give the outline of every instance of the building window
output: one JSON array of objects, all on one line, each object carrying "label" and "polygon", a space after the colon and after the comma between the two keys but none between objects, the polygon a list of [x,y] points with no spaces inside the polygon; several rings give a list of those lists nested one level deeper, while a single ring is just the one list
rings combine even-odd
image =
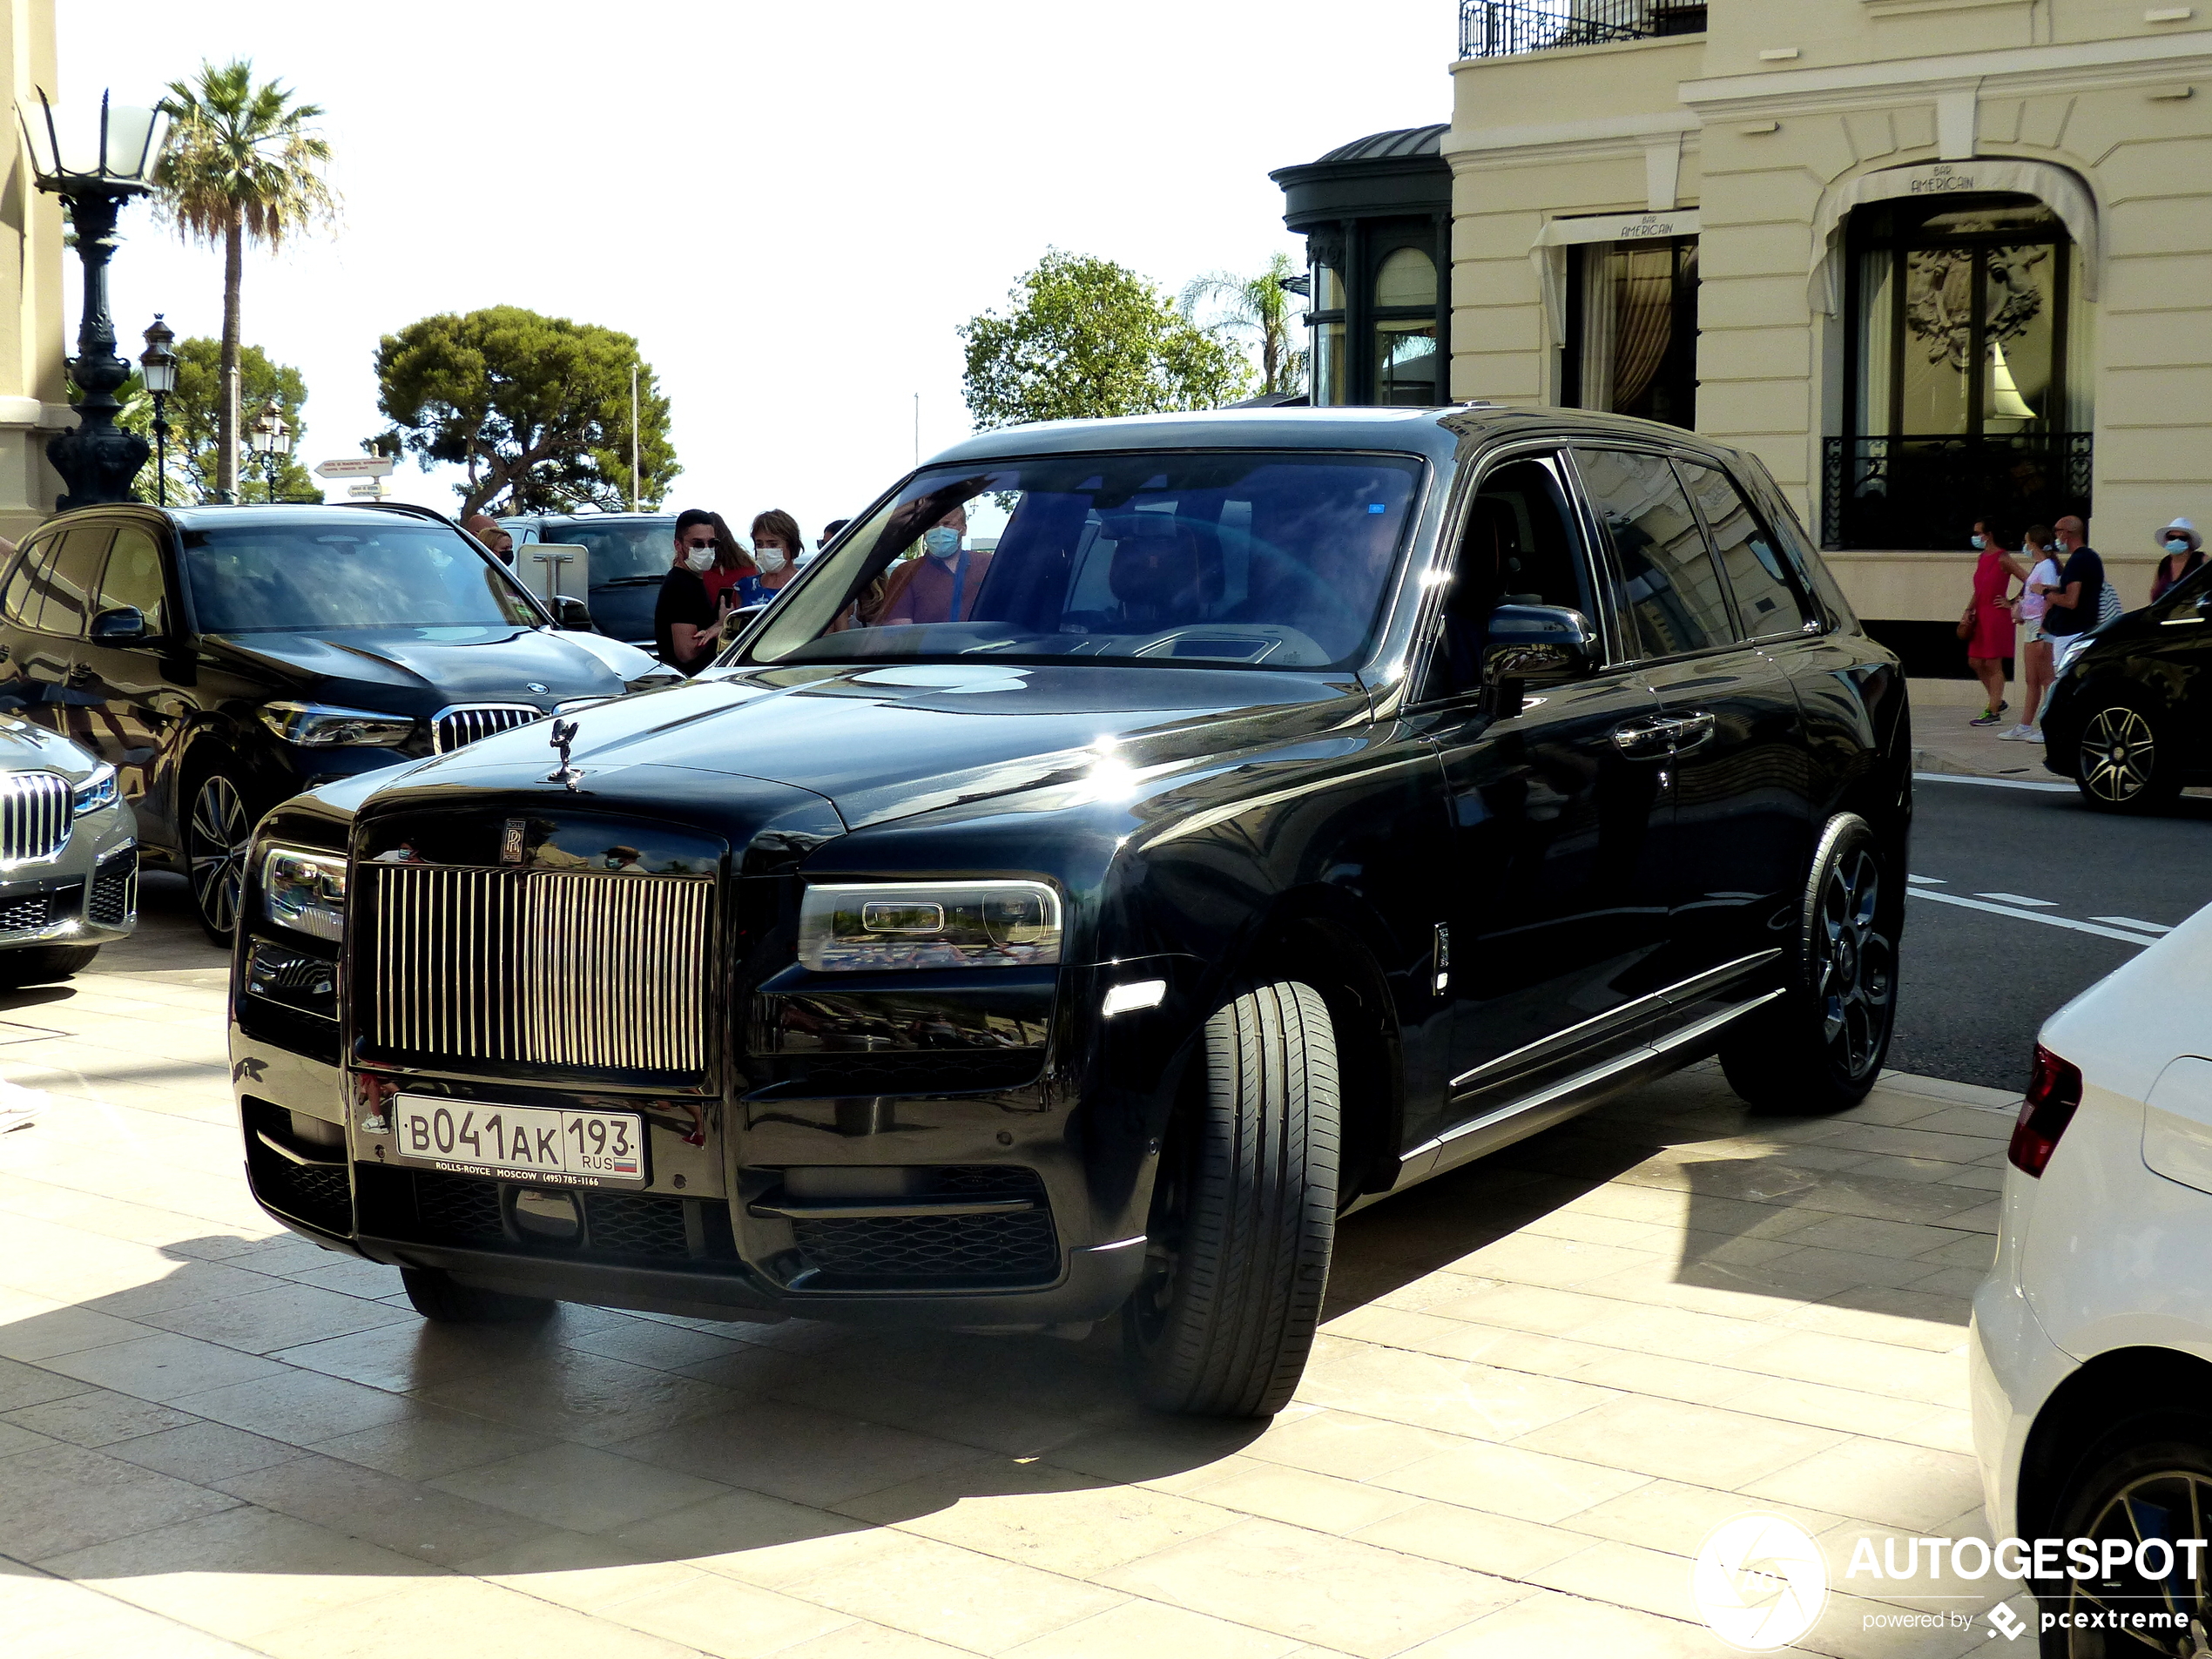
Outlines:
[{"label": "building window", "polygon": [[1696,421],[1697,309],[1697,244],[1695,237],[1649,241],[1584,244],[1571,249],[1567,388],[1575,407],[1634,415],[1691,429]]},{"label": "building window", "polygon": [[1372,307],[1374,384],[1372,403],[1428,408],[1440,402],[1437,340],[1438,281],[1434,260],[1420,247],[1400,246],[1384,257],[1375,276]]},{"label": "building window", "polygon": [[1312,266],[1312,334],[1310,400],[1315,406],[1339,406],[1346,402],[1346,330],[1344,286],[1339,271],[1331,265],[1317,264]]}]

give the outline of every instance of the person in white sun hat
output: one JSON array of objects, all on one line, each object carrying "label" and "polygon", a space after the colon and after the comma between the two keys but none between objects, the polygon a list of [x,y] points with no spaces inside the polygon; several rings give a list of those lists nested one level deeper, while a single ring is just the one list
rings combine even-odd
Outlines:
[{"label": "person in white sun hat", "polygon": [[2149,600],[2154,604],[2205,563],[2202,537],[2188,517],[2175,516],[2154,536],[2163,555],[2153,576]]}]

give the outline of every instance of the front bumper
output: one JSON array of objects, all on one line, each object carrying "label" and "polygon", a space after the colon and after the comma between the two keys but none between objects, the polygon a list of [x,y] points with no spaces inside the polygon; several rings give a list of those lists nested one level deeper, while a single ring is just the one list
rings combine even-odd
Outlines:
[{"label": "front bumper", "polygon": [[55,859],[0,873],[0,951],[57,945],[98,946],[125,939],[134,931],[137,918],[138,850],[127,823],[113,822],[103,826],[90,819],[76,827]]}]

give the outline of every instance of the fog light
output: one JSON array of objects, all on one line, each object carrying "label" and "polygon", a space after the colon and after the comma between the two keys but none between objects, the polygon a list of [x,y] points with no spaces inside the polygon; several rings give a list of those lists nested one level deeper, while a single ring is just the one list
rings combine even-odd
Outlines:
[{"label": "fog light", "polygon": [[581,1235],[581,1219],[573,1197],[566,1192],[523,1187],[513,1193],[513,1217],[517,1231],[529,1237],[559,1242],[575,1242]]}]

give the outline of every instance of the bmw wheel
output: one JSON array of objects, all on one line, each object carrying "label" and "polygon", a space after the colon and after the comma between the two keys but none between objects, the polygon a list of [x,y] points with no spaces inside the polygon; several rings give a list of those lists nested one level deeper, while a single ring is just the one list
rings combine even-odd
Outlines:
[{"label": "bmw wheel", "polygon": [[192,791],[183,840],[195,907],[204,930],[215,943],[226,946],[232,941],[237,925],[245,867],[255,819],[238,783],[219,767],[203,773]]},{"label": "bmw wheel", "polygon": [[2179,783],[2160,742],[2159,720],[2144,701],[2115,693],[2088,713],[2077,744],[2076,781],[2085,802],[2098,810],[2123,813],[2140,812],[2164,805],[2178,792]]},{"label": "bmw wheel", "polygon": [[1802,906],[1797,952],[1783,994],[1740,1024],[1722,1048],[1721,1058],[1729,1083],[1745,1102],[1762,1110],[1807,1114],[1841,1109],[1858,1103],[1872,1088],[1888,1049],[1894,1022],[1901,897],[1884,850],[1868,825],[1854,814],[1840,814],[1830,821],[1816,854]]}]

